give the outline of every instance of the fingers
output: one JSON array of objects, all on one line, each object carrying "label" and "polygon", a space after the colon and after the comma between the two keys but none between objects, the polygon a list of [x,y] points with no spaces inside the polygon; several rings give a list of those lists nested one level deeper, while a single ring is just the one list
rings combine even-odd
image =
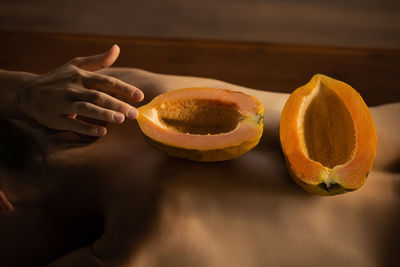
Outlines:
[{"label": "fingers", "polygon": [[133,86],[113,77],[97,73],[87,73],[82,81],[84,86],[87,88],[91,88],[105,92],[114,93],[121,95],[138,102],[143,101],[144,95],[142,91],[134,86]]},{"label": "fingers", "polygon": [[[73,103],[65,106],[64,112],[68,114],[76,114],[85,117],[108,122],[121,123],[125,120],[125,116],[135,120],[138,115],[137,109],[130,105],[111,96],[99,91],[86,89],[83,90],[75,89],[76,91],[69,96]],[[75,119],[76,116],[64,116],[62,127],[62,129],[93,136],[101,136],[105,135],[107,131],[104,127],[89,124],[85,122]]]},{"label": "fingers", "polygon": [[[144,96],[143,92],[137,88],[116,78],[102,74],[93,72],[112,65],[119,56],[120,49],[117,45],[113,45],[108,51],[102,54],[86,57],[79,57],[75,58],[59,69],[59,73],[55,72],[50,75],[63,74],[68,74],[68,79],[64,80],[68,83],[63,93],[64,103],[59,105],[58,111],[62,117],[60,121],[48,123],[61,130],[68,130],[83,134],[95,136],[102,136],[106,134],[107,130],[103,127],[95,125],[76,119],[76,115],[108,122],[121,123],[127,118],[136,119],[138,115],[137,109],[128,104],[132,100],[137,102],[143,100]],[[109,94],[115,94],[119,97],[117,99]],[[74,116],[69,116],[65,114],[74,114]],[[126,100],[128,103],[121,101],[121,99]]]},{"label": "fingers", "polygon": [[68,117],[64,117],[61,122],[62,127],[60,127],[64,130],[68,130],[81,134],[93,136],[102,136],[106,135],[107,131],[107,129],[103,127],[90,124],[80,120],[75,119]]},{"label": "fingers", "polygon": [[77,114],[88,118],[91,118],[108,122],[122,123],[123,122],[125,118],[123,114],[122,113],[100,107],[88,102],[75,102],[73,105],[73,114]]},{"label": "fingers", "polygon": [[[86,101],[109,110],[117,111],[121,113],[127,117],[131,119],[136,119],[138,114],[137,110],[134,107],[107,94],[94,90],[86,90],[83,92],[78,93],[77,98],[82,101]],[[118,123],[120,121],[113,121]],[[83,113],[79,115],[84,115]]]},{"label": "fingers", "polygon": [[94,71],[99,70],[103,68],[111,66],[115,61],[118,57],[120,52],[120,49],[118,45],[114,44],[109,50],[102,54],[92,56],[84,57],[78,57],[73,59],[68,63],[70,64],[85,70],[90,71]]}]

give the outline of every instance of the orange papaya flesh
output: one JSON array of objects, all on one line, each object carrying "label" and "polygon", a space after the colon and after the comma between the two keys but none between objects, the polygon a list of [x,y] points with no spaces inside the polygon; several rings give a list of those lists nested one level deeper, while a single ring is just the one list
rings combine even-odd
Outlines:
[{"label": "orange papaya flesh", "polygon": [[370,111],[360,95],[350,85],[321,74],[313,75],[310,82],[294,91],[288,99],[283,109],[280,120],[280,138],[281,146],[286,162],[288,170],[295,182],[308,192],[320,195],[333,195],[356,190],[363,185],[372,166],[376,151],[377,143],[376,131]]},{"label": "orange papaya flesh", "polygon": [[263,117],[264,107],[255,97],[239,92],[224,89],[208,88],[184,88],[165,93],[158,96],[149,103],[139,108],[139,115],[137,119],[140,129],[150,144],[169,155],[197,161],[219,161],[233,159],[247,152],[257,145],[262,135],[263,129]]}]

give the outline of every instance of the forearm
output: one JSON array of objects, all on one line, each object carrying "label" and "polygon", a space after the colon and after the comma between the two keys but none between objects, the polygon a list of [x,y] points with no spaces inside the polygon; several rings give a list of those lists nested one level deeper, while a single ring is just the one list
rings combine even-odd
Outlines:
[{"label": "forearm", "polygon": [[20,94],[24,87],[35,79],[37,75],[30,73],[24,72],[10,71],[0,70],[0,117],[5,118],[25,118],[26,114],[22,110],[20,106],[19,99]]}]

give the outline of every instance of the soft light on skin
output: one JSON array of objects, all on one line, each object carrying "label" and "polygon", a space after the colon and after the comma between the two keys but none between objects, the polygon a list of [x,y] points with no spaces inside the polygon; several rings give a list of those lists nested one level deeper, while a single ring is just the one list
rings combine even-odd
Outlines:
[{"label": "soft light on skin", "polygon": [[14,209],[13,205],[11,203],[8,199],[6,194],[5,193],[5,192],[0,189],[0,209],[1,211],[12,212]]}]

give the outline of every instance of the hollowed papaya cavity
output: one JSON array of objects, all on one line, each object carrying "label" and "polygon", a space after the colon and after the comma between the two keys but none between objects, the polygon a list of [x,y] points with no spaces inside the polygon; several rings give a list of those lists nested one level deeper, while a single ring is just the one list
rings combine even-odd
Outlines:
[{"label": "hollowed papaya cavity", "polygon": [[242,117],[236,104],[232,103],[225,103],[221,100],[205,99],[187,99],[185,100],[178,100],[167,104],[169,105],[161,105],[156,109],[161,123],[172,130],[185,133],[205,135],[210,134],[217,134],[230,132],[234,130],[237,126]]},{"label": "hollowed papaya cavity", "polygon": [[200,161],[218,161],[231,159],[239,156],[250,150],[258,143],[263,131],[263,106],[256,98],[242,93],[228,90],[211,88],[187,88],[173,91],[160,95],[154,99],[148,104],[139,108],[139,116],[137,120],[142,131],[149,143],[158,149],[170,155]]},{"label": "hollowed papaya cavity", "polygon": [[377,137],[373,121],[368,108],[358,93],[350,86],[342,82],[323,75],[315,75],[310,82],[294,91],[288,99],[282,112],[280,123],[280,137],[281,145],[286,161],[288,169],[295,182],[309,192],[322,195],[330,195],[352,191],[358,188],[365,182],[366,174],[371,168],[375,155],[377,143]]},{"label": "hollowed papaya cavity", "polygon": [[299,132],[301,144],[306,155],[311,159],[320,163],[324,166],[331,169],[338,165],[348,163],[354,155],[356,142],[354,124],[350,114],[343,102],[336,94],[335,92],[319,82],[311,95],[305,98],[304,103],[303,114],[299,114],[299,129],[303,128],[304,130]]}]

